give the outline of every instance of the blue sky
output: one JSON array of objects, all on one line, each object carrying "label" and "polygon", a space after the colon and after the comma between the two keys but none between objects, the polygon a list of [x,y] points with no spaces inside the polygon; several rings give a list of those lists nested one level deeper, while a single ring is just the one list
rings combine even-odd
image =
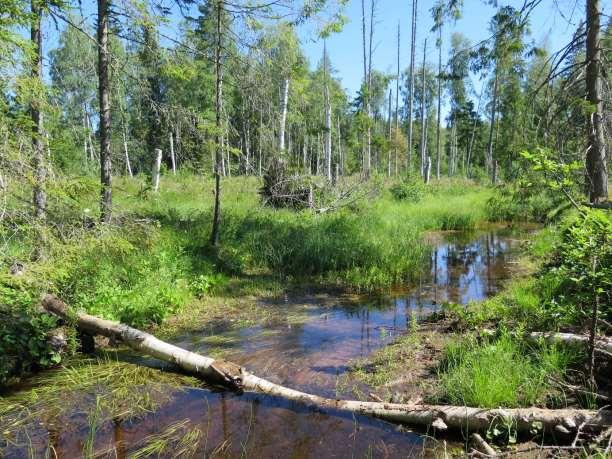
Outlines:
[{"label": "blue sky", "polygon": [[[400,51],[400,65],[402,70],[408,67],[410,59],[410,30],[411,0],[378,0],[377,21],[374,34],[375,52],[373,58],[373,67],[379,70],[395,73],[396,65],[396,37],[398,20],[401,28]],[[540,46],[546,45],[551,52],[564,46],[570,39],[580,20],[584,18],[584,0],[543,0],[530,16],[531,34],[530,39]],[[331,61],[344,87],[352,94],[358,89],[363,72],[362,55],[361,0],[350,0],[345,13],[350,21],[341,32],[328,39],[327,46]],[[481,0],[464,0],[462,18],[445,26],[443,36],[443,63],[448,59],[448,46],[452,32],[463,33],[473,44],[488,37],[488,22],[496,10]],[[418,8],[417,33],[417,58],[421,61],[423,41],[428,36],[428,61],[437,64],[437,52],[434,34],[430,32],[433,22],[429,11],[434,2],[433,0],[420,0]],[[314,66],[322,54],[322,42],[313,42],[309,30],[303,30],[301,34],[305,52]],[[612,0],[602,0],[603,11],[611,11]],[[499,1],[503,5],[509,4],[518,8],[522,5],[523,1]],[[366,9],[370,3],[366,0]]]},{"label": "blue sky", "polygon": [[[410,59],[409,41],[410,37],[411,0],[378,0],[374,38],[375,48],[373,58],[373,68],[395,74],[397,48],[396,39],[398,20],[401,28],[400,53],[400,65],[402,70],[408,67]],[[363,70],[362,57],[361,0],[349,0],[344,13],[348,20],[342,31],[331,36],[327,42],[328,52],[337,77],[350,95],[354,95],[359,87]],[[551,51],[558,50],[569,41],[578,24],[584,17],[584,0],[543,0],[530,16],[531,39],[537,46],[545,46]],[[447,60],[450,37],[453,32],[460,32],[473,43],[488,37],[488,24],[495,11],[485,0],[464,0],[461,19],[445,24],[443,36],[443,63]],[[428,61],[433,64],[437,63],[437,52],[434,34],[430,32],[432,25],[430,10],[435,0],[419,0],[417,27],[417,61],[421,61],[423,41],[428,38]],[[304,25],[299,32],[303,49],[313,68],[321,58],[323,46],[322,40],[315,40],[314,25]],[[47,52],[57,44],[57,31],[48,19],[45,34]],[[95,18],[95,4],[89,1],[83,1],[83,10],[89,23],[93,25]],[[165,32],[171,35],[178,32],[178,14],[172,17],[170,23],[164,26]],[[499,5],[511,5],[519,9],[524,0],[498,0]],[[602,0],[602,11],[607,12],[612,11],[612,0]],[[480,84],[474,79],[475,87],[479,88]],[[366,9],[368,9],[370,0],[366,0]],[[166,0],[169,5],[173,0]]]}]

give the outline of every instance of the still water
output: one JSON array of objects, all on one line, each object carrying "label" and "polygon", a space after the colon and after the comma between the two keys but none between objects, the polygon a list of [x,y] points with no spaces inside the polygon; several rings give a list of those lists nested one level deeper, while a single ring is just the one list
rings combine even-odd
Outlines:
[{"label": "still water", "polygon": [[[520,234],[503,229],[483,232],[438,234],[429,241],[433,247],[429,262],[417,285],[407,286],[383,295],[343,296],[316,294],[281,298],[267,303],[279,311],[272,323],[231,333],[226,340],[222,340],[224,357],[242,365],[257,375],[286,386],[328,397],[336,397],[338,377],[345,373],[351,360],[365,357],[407,331],[411,323],[439,309],[444,302],[466,303],[484,299],[496,292],[510,275],[521,240]],[[330,412],[324,413],[277,398],[252,394],[237,395],[200,388],[169,392],[169,400],[156,411],[138,419],[126,421],[110,421],[101,425],[95,435],[94,450],[99,457],[130,457],[147,436],[157,434],[172,426],[185,430],[197,428],[203,433],[195,447],[195,457],[319,458],[326,457],[411,457],[433,454],[423,435],[407,431],[392,424],[363,417]],[[82,405],[61,419],[61,429],[56,424],[52,433],[42,422],[31,428],[26,438],[0,449],[0,455],[8,458],[33,456],[81,457],[89,429]],[[176,344],[203,353],[212,350],[203,334],[193,333],[176,339]],[[178,444],[171,453],[155,454],[156,457],[173,457],[178,450]]]}]

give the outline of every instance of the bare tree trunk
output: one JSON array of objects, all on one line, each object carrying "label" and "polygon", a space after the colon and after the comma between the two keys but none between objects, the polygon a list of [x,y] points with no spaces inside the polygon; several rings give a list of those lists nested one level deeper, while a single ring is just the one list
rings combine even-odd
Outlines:
[{"label": "bare tree trunk", "polygon": [[594,110],[588,117],[588,146],[586,158],[587,183],[590,203],[598,203],[606,201],[608,197],[607,180],[607,167],[606,144],[604,134],[604,119],[602,95],[601,61],[600,23],[601,9],[600,0],[586,0],[587,35],[586,46],[586,60],[587,64],[586,75],[587,100],[592,106]]},{"label": "bare tree trunk", "polygon": [[155,151],[155,157],[152,170],[152,188],[154,192],[158,192],[159,188],[160,178],[160,173],[162,157],[162,150],[157,148]]},{"label": "bare tree trunk", "polygon": [[129,177],[133,177],[133,174],[131,166],[130,157],[129,159],[128,145],[127,138],[125,130],[125,125],[123,128],[123,142],[124,152],[126,164],[126,170],[128,174]]},{"label": "bare tree trunk", "polygon": [[83,112],[83,120],[84,140],[83,144],[84,148],[84,161],[86,168],[88,168],[89,160],[88,136],[87,132],[88,128],[86,116],[86,109],[84,105]]},{"label": "bare tree trunk", "polygon": [[309,136],[305,135],[303,140],[302,153],[303,158],[302,158],[304,173],[306,174],[310,174],[310,168],[309,164],[307,167],[308,149],[308,137]]},{"label": "bare tree trunk", "polygon": [[364,81],[364,88],[365,94],[363,94],[364,98],[364,116],[368,125],[366,135],[366,141],[363,149],[364,155],[362,167],[363,167],[363,175],[367,178],[370,176],[371,154],[370,146],[371,147],[370,139],[371,131],[369,127],[369,88],[369,68],[366,50],[366,27],[365,4],[365,0],[361,0],[362,14],[362,33],[363,55]]},{"label": "bare tree trunk", "polygon": [[477,107],[476,114],[472,128],[469,145],[468,147],[467,158],[466,173],[466,177],[469,177],[470,175],[471,158],[474,140],[475,140],[475,136],[477,124],[479,118],[478,116],[480,111],[480,107],[483,93],[482,87],[479,95]]},{"label": "bare tree trunk", "polygon": [[[399,131],[399,94],[400,72],[400,24],[398,20],[397,37],[397,62],[396,81],[395,104],[395,112],[394,116],[395,126],[395,136]],[[394,141],[394,175],[397,176],[398,174],[398,156],[397,145]]]},{"label": "bare tree trunk", "polygon": [[342,140],[341,135],[340,120],[340,116],[338,116],[337,121],[337,137],[338,161],[340,165],[340,174],[344,174],[344,159],[342,149]]},{"label": "bare tree trunk", "polygon": [[426,121],[426,103],[427,95],[426,97],[425,72],[425,66],[427,43],[427,39],[425,39],[424,44],[423,52],[422,75],[422,90],[421,113],[421,146],[420,150],[421,162],[421,175],[424,179],[425,176],[426,150],[426,134],[427,130]]},{"label": "bare tree trunk", "polygon": [[100,168],[101,186],[100,217],[101,221],[107,223],[111,221],[112,205],[112,179],[111,138],[110,84],[109,79],[108,27],[108,21],[109,9],[108,0],[97,0],[98,12],[97,38],[98,44],[98,63],[100,122],[99,130],[100,134]]},{"label": "bare tree trunk", "polygon": [[436,177],[439,181],[440,177],[441,148],[441,109],[442,87],[442,24],[440,24],[438,28],[438,78],[437,76],[438,83],[437,106],[437,119],[436,142]]},{"label": "bare tree trunk", "polygon": [[411,42],[411,53],[409,82],[408,111],[408,141],[407,164],[407,174],[411,174],[412,162],[413,134],[413,112],[414,90],[414,86],[415,80],[414,76],[416,52],[416,28],[417,24],[416,19],[417,14],[418,0],[413,0],[412,9],[412,19]]},{"label": "bare tree trunk", "polygon": [[93,131],[90,117],[87,111],[85,112],[87,127],[87,135],[89,146],[90,158],[93,163],[96,158],[96,154],[93,141],[92,138],[92,131]]},{"label": "bare tree trunk", "polygon": [[170,155],[171,162],[172,172],[175,176],[176,172],[176,161],[174,147],[174,136],[171,128],[169,139]]},{"label": "bare tree trunk", "polygon": [[495,69],[495,73],[493,90],[490,123],[489,136],[487,150],[486,165],[487,171],[492,174],[493,160],[493,136],[495,128],[496,113],[497,107],[498,78],[499,79],[498,65],[496,62]]},{"label": "bare tree trunk", "polygon": [[288,102],[289,89],[290,79],[285,77],[282,96],[281,113],[279,135],[279,150],[282,154],[285,149],[285,136],[286,122]]},{"label": "bare tree trunk", "polygon": [[[32,135],[33,165],[35,177],[33,189],[33,204],[35,217],[42,222],[46,217],[46,194],[45,190],[46,172],[46,165],[43,138],[44,134],[43,117],[40,107],[41,101],[32,101],[30,108],[30,112],[32,123]],[[42,14],[42,9],[39,0],[32,0],[31,5],[32,18],[31,29],[31,40],[33,47],[33,51],[31,73],[33,79],[39,84],[43,85],[42,52],[42,34],[41,30]]]},{"label": "bare tree trunk", "polygon": [[[388,136],[390,143],[392,139],[392,91],[390,88],[388,99]],[[391,150],[392,149],[388,148],[387,155],[387,173],[388,177],[391,177]]]},{"label": "bare tree trunk", "polygon": [[328,76],[327,61],[326,41],[324,40],[323,62],[324,82],[325,115],[325,130],[326,128],[325,137],[325,173],[328,181],[332,181],[332,172],[331,168],[332,158],[332,137],[331,114],[331,104],[330,100]]},{"label": "bare tree trunk", "polygon": [[366,108],[368,124],[367,135],[367,149],[366,154],[367,164],[366,177],[369,177],[371,173],[372,163],[372,126],[370,125],[371,105],[372,74],[372,64],[373,42],[376,2],[378,0],[370,0],[370,17],[369,40],[368,62],[367,89],[368,96],[366,99]]},{"label": "bare tree trunk", "polygon": [[221,47],[222,43],[221,34],[221,20],[223,5],[222,0],[217,0],[215,4],[216,22],[216,31],[217,37],[215,49],[215,116],[216,114],[215,165],[214,175],[215,183],[215,189],[213,219],[211,238],[211,243],[214,247],[218,247],[220,242],[220,235],[221,213],[220,205],[221,201],[220,170],[223,159],[222,155],[221,144],[223,135],[221,131],[222,127],[222,115],[221,111],[222,105],[222,85],[223,77],[221,65]]}]

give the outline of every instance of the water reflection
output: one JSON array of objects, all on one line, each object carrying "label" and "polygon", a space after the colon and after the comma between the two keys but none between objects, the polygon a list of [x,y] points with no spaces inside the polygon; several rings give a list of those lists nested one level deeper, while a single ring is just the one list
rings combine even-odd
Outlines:
[{"label": "water reflection", "polygon": [[[411,323],[438,309],[443,302],[465,303],[485,298],[497,291],[501,282],[509,276],[508,267],[519,242],[510,233],[498,231],[467,235],[451,235],[435,244],[429,263],[417,286],[398,290],[385,295],[352,298],[316,295],[281,301],[269,305],[285,311],[272,326],[243,329],[227,350],[227,358],[243,365],[254,373],[281,384],[333,398],[338,375],[347,371],[347,363],[353,359],[365,357],[408,329]],[[245,455],[256,457],[404,457],[422,454],[423,437],[402,431],[385,422],[333,413],[322,413],[281,399],[251,394],[240,396],[201,389],[172,393],[171,401],[149,416],[128,422],[112,421],[99,427],[94,450],[121,458],[137,449],[147,435],[161,432],[174,423],[185,420],[185,428],[197,428],[203,433],[197,449],[197,456],[235,457]],[[32,447],[40,457],[51,443],[58,457],[79,457],[88,433],[86,411],[81,407],[56,423],[54,428],[40,424],[28,432]],[[199,336],[189,335],[180,340],[179,345],[206,353],[209,349]],[[28,447],[5,448],[5,457],[25,457]]]}]

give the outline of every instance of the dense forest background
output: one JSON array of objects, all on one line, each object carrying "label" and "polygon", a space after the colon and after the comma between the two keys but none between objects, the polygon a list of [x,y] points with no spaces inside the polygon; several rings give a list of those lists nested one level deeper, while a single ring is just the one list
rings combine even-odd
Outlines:
[{"label": "dense forest background", "polygon": [[[363,86],[355,98],[348,94],[335,76],[333,63],[325,52],[313,68],[304,55],[296,30],[302,21],[315,20],[320,40],[342,28],[341,6],[315,7],[277,4],[266,8],[208,2],[198,5],[182,5],[185,16],[177,23],[176,5],[171,8],[153,4],[108,4],[108,37],[105,46],[107,72],[105,108],[100,106],[98,68],[100,31],[81,16],[83,6],[55,3],[27,4],[8,2],[5,7],[12,13],[3,20],[2,85],[3,176],[52,177],[56,174],[98,176],[101,162],[116,175],[151,174],[156,149],[162,149],[165,170],[213,174],[216,162],[215,153],[219,150],[220,175],[262,175],[272,158],[282,157],[293,170],[302,174],[341,175],[377,173],[397,177],[423,172],[428,155],[431,159],[433,175],[463,176],[496,181],[514,181],[523,173],[521,151],[547,148],[562,163],[584,162],[587,122],[592,110],[586,100],[586,28],[582,22],[572,41],[562,51],[537,48],[529,38],[529,12],[537,2],[528,2],[521,8],[503,5],[489,21],[490,40],[472,44],[467,37],[453,33],[448,57],[441,54],[441,28],[450,26],[462,14],[459,2],[439,2],[431,9],[435,26],[427,49],[416,43],[411,68],[400,67],[399,54],[397,71],[389,75],[372,67],[372,42],[376,43],[376,4],[364,8],[363,70]],[[602,20],[601,70],[610,60],[610,25]],[[48,52],[40,30],[41,24],[59,31],[58,45]],[[173,37],[163,33],[171,19],[181,30]],[[608,95],[610,76],[603,71],[601,92]],[[17,32],[32,21],[32,40]],[[105,129],[100,113],[108,113],[108,125]],[[215,80],[218,72],[220,92],[217,101]],[[33,127],[36,139],[29,142]],[[582,179],[583,190],[590,186]]]}]

